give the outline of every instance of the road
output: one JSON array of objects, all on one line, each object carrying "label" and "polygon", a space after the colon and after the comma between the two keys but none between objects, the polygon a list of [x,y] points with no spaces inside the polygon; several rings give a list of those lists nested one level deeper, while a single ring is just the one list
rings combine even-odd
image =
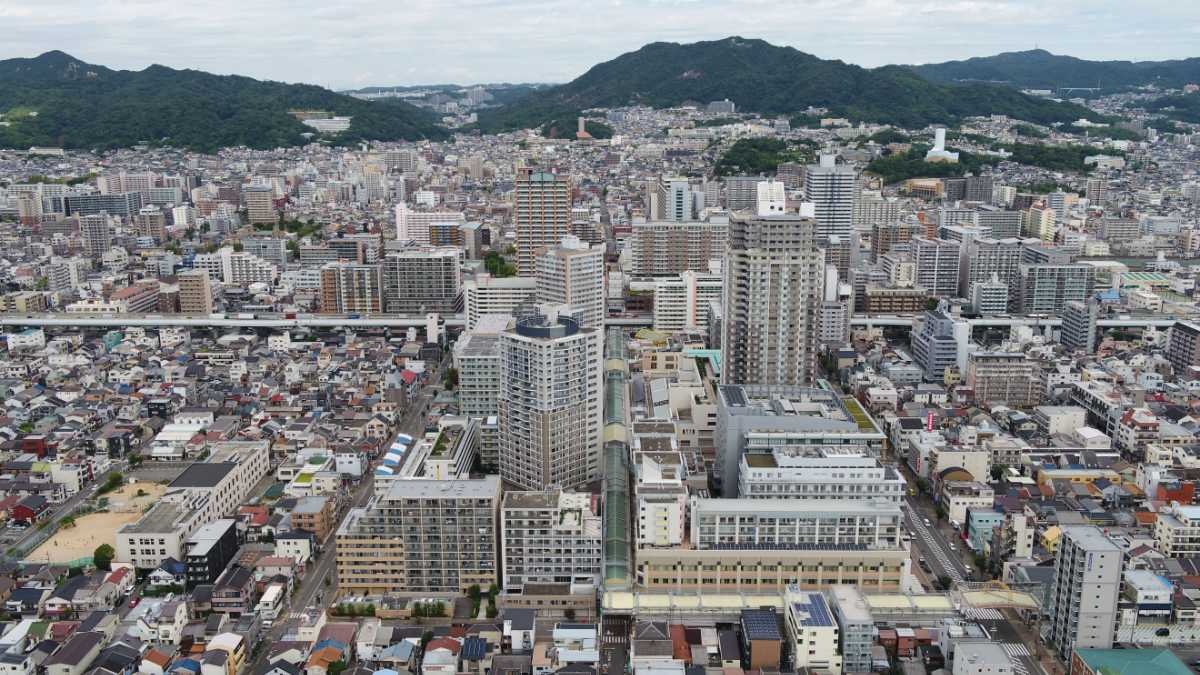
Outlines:
[{"label": "road", "polygon": [[[962,560],[957,553],[949,549],[949,542],[943,532],[936,525],[932,515],[932,509],[923,504],[918,498],[910,496],[905,498],[908,506],[905,512],[910,531],[916,533],[913,542],[920,556],[926,559],[933,572],[934,577],[946,576],[956,583],[964,581],[972,571]],[[931,522],[928,526],[924,523],[927,518]]]},{"label": "road", "polygon": [[[327,604],[337,594],[335,535],[331,534],[318,553],[315,561],[310,564],[294,595],[289,602],[289,612],[312,606]],[[433,395],[430,385],[421,388],[406,408],[398,426],[398,431],[417,438],[424,433],[426,415]],[[271,645],[285,636],[294,620],[289,618],[275,623],[272,628],[259,636],[260,648],[245,672],[254,673],[266,666]],[[364,507],[373,495],[374,465],[368,467],[363,479],[353,490],[349,501],[350,507],[341,511],[342,518],[353,508]],[[444,359],[427,382],[439,385],[445,366]]]}]

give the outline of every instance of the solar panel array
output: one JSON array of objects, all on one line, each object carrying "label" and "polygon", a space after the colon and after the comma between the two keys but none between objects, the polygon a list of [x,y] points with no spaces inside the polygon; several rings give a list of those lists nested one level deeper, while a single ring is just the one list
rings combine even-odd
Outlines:
[{"label": "solar panel array", "polygon": [[775,613],[767,610],[744,610],[741,617],[744,634],[747,640],[778,640],[782,639]]},{"label": "solar panel array", "polygon": [[797,612],[797,617],[801,626],[812,627],[823,627],[835,625],[824,596],[817,593],[808,594],[808,602],[797,602],[793,604]]}]

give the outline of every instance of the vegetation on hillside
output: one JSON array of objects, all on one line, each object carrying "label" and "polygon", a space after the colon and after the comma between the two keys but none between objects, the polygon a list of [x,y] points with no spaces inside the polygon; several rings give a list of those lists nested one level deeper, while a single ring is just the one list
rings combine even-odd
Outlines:
[{"label": "vegetation on hillside", "polygon": [[912,149],[905,153],[894,153],[875,159],[867,165],[866,171],[881,177],[885,184],[893,183],[913,178],[932,178],[959,177],[969,173],[978,174],[983,167],[996,164],[1000,158],[976,155],[959,150],[959,163],[934,162],[925,162],[925,156],[930,146],[914,145]]},{"label": "vegetation on hillside", "polygon": [[[127,147],[142,143],[179,146],[208,153],[222,147],[242,145],[262,149],[304,144],[311,130],[288,111],[315,110],[353,117],[349,131],[330,137],[333,142],[345,143],[363,140],[391,140],[445,137],[446,132],[435,124],[432,114],[399,101],[367,102],[314,86],[263,81],[238,76],[222,76],[191,70],[176,70],[157,65],[138,71],[116,71],[82,62],[62,52],[49,52],[35,58],[0,61],[0,112],[10,124],[0,127],[0,147],[56,146],[89,149]],[[13,109],[22,113],[13,118]]]},{"label": "vegetation on hillside", "polygon": [[[578,128],[577,117],[573,117],[568,120],[564,119],[551,120],[542,126],[541,133],[545,138],[563,138],[574,139]],[[593,120],[585,120],[585,130],[595,139],[607,139],[613,137],[614,131],[610,126]]]},{"label": "vegetation on hillside", "polygon": [[1146,103],[1144,106],[1148,111],[1160,113],[1172,120],[1191,123],[1200,123],[1200,94],[1192,94],[1163,97]]},{"label": "vegetation on hillside", "polygon": [[1062,87],[1100,87],[1106,89],[1134,87],[1151,83],[1167,87],[1180,87],[1187,83],[1200,81],[1200,58],[1156,62],[1092,61],[1054,54],[1044,50],[1034,50],[1003,53],[998,55],[910,67],[916,73],[934,82],[958,82],[967,81],[1002,82],[1015,87],[1046,89]]},{"label": "vegetation on hillside", "polygon": [[867,69],[837,61],[827,61],[788,47],[778,47],[759,40],[732,37],[721,40],[688,44],[654,43],[595,66],[571,83],[532,92],[509,105],[480,113],[479,128],[485,132],[540,127],[548,120],[571,118],[581,109],[639,104],[666,108],[690,101],[732,100],[743,110],[769,114],[794,114],[813,106],[829,109],[831,116],[885,123],[917,129],[933,123],[951,124],[966,116],[1000,114],[1041,124],[1072,121],[1081,117],[1099,118],[1084,107],[1027,96],[1008,87],[984,85],[957,86],[931,83],[907,68],[895,66]]},{"label": "vegetation on hillside", "polygon": [[785,162],[796,162],[807,163],[814,160],[813,143],[806,141],[788,142],[780,139],[764,138],[745,138],[737,141],[717,161],[714,170],[717,176],[740,175],[757,175],[774,174],[777,166]]}]

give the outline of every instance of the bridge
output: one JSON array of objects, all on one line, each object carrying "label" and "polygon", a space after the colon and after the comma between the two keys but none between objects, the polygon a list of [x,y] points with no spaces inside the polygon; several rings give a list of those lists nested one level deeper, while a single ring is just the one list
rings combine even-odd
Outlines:
[{"label": "bridge", "polygon": [[[300,328],[424,328],[430,319],[426,316],[396,315],[266,314],[262,313],[210,315],[145,313],[141,314],[43,313],[34,314],[0,313],[0,326],[110,328],[122,327],[265,328],[279,329]],[[1062,326],[1062,318],[1047,316],[997,316],[965,319],[972,328],[1027,326],[1037,328]],[[1171,315],[1122,315],[1115,318],[1098,319],[1097,324],[1099,328],[1168,328],[1178,320],[1190,318]],[[866,315],[861,314],[851,317],[851,327],[902,327],[911,329],[920,315]],[[637,328],[653,326],[653,316],[648,314],[607,317],[604,322],[607,327]],[[467,320],[463,314],[434,315],[442,328],[464,328]]]}]

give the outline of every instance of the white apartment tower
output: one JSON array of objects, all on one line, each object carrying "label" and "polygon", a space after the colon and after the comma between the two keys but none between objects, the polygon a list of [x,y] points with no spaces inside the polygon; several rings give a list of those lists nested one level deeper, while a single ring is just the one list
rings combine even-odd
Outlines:
[{"label": "white apartment tower", "polygon": [[593,481],[601,476],[602,380],[602,328],[580,326],[575,319],[551,314],[535,315],[518,321],[515,327],[500,334],[501,367],[504,377],[499,399],[500,448],[499,459],[501,476],[506,482],[527,490],[567,489]]},{"label": "white apartment tower", "polygon": [[836,235],[844,239],[849,237],[852,229],[858,189],[858,178],[853,166],[836,164],[836,155],[821,155],[818,164],[806,167],[804,200],[814,204],[817,227],[816,234],[823,236]]},{"label": "white apartment tower", "polygon": [[1076,648],[1091,648],[1110,649],[1113,645],[1123,573],[1123,551],[1096,526],[1070,526],[1063,528],[1055,565],[1050,598],[1047,609],[1049,630],[1048,641],[1064,656],[1072,654]]},{"label": "white apartment tower", "polygon": [[604,246],[591,246],[572,235],[567,235],[559,246],[545,249],[536,258],[537,295],[539,303],[547,303],[567,305],[573,313],[580,317],[584,326],[601,327],[605,314],[605,277]]}]

